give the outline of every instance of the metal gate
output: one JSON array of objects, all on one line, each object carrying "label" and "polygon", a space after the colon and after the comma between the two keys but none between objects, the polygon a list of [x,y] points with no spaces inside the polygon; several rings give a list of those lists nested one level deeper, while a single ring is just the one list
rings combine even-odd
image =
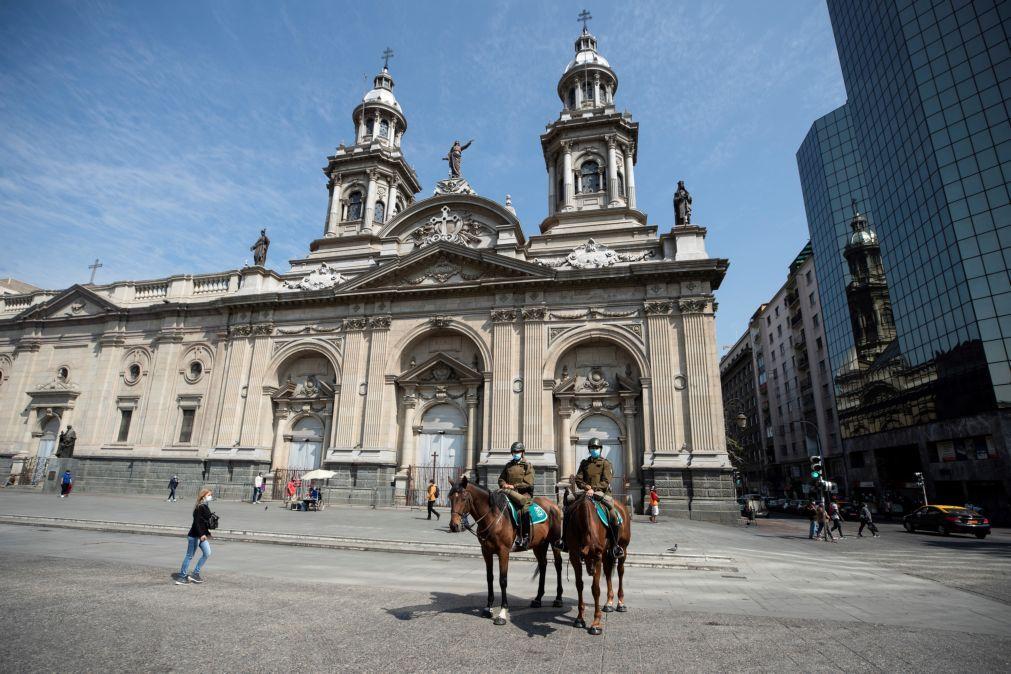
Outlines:
[{"label": "metal gate", "polygon": [[448,494],[450,487],[448,479],[458,479],[462,470],[457,466],[446,466],[418,465],[420,466],[409,466],[406,493],[408,506],[427,507],[429,480],[434,479],[440,493],[439,497],[436,501],[436,505],[445,507],[449,505]]},{"label": "metal gate", "polygon": [[276,469],[273,473],[273,478],[271,484],[271,499],[276,500],[288,500],[286,489],[289,480],[293,480],[296,488],[296,496],[301,496],[306,489],[301,480],[301,476],[313,469],[303,468],[297,469]]}]

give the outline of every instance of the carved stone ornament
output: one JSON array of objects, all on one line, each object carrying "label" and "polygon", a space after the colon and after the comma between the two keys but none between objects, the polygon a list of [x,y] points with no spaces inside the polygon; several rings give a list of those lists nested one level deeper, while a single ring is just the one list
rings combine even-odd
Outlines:
[{"label": "carved stone ornament", "polygon": [[366,329],[368,323],[365,318],[352,318],[343,320],[343,327],[345,331],[358,330],[362,330]]},{"label": "carved stone ornament", "polygon": [[672,303],[668,301],[651,301],[644,304],[644,312],[648,315],[669,314],[672,308]]},{"label": "carved stone ornament", "polygon": [[593,368],[588,376],[583,380],[582,389],[594,392],[601,392],[606,391],[609,387],[609,383],[603,373],[599,368]]},{"label": "carved stone ornament", "polygon": [[619,263],[625,263],[636,262],[655,257],[655,251],[649,250],[636,254],[620,254],[603,244],[599,244],[591,238],[585,243],[578,246],[564,258],[550,260],[533,260],[538,264],[553,268],[569,267],[575,269],[592,269],[609,267]]},{"label": "carved stone ornament", "polygon": [[229,336],[238,337],[250,336],[271,335],[276,327],[272,324],[259,324],[255,325],[238,325],[229,327]]},{"label": "carved stone ornament", "polygon": [[392,323],[392,320],[391,316],[375,316],[368,319],[368,326],[372,329],[389,329]]},{"label": "carved stone ornament", "polygon": [[406,283],[410,285],[419,285],[427,280],[431,280],[439,284],[445,283],[455,276],[459,276],[463,281],[473,281],[480,278],[480,273],[472,273],[464,270],[461,266],[454,264],[443,256],[435,265],[431,267],[424,273],[420,275],[406,280]]},{"label": "carved stone ornament", "polygon": [[58,376],[53,379],[37,386],[32,390],[35,392],[75,392],[79,390],[78,388],[67,380]]},{"label": "carved stone ornament", "polygon": [[449,316],[434,316],[429,319],[429,323],[436,328],[446,328],[451,324],[452,320]]},{"label": "carved stone ornament", "polygon": [[708,303],[708,300],[704,298],[690,298],[686,299],[680,299],[678,303],[679,310],[683,313],[700,313],[704,311]]},{"label": "carved stone ornament", "polygon": [[79,314],[83,312],[86,306],[83,301],[78,301],[70,304],[69,310],[71,314]]},{"label": "carved stone ornament", "polygon": [[525,320],[543,320],[546,315],[546,309],[542,307],[534,307],[530,308],[522,308],[522,318]]},{"label": "carved stone ornament", "polygon": [[415,244],[419,247],[443,241],[474,247],[479,244],[482,225],[473,220],[469,213],[452,213],[448,206],[443,206],[439,215],[431,217],[427,222],[410,233]]},{"label": "carved stone ornament", "polygon": [[572,313],[557,313],[553,312],[549,314],[551,318],[561,320],[575,320],[605,318],[627,318],[638,314],[638,309],[634,309],[629,311],[610,311],[602,309],[590,308],[585,311]]},{"label": "carved stone ornament", "polygon": [[512,309],[496,309],[491,311],[491,320],[494,322],[511,322],[516,320],[516,311]]},{"label": "carved stone ornament", "polygon": [[318,290],[332,288],[342,283],[347,280],[345,276],[324,261],[319,267],[315,269],[308,275],[298,280],[286,280],[283,285],[285,288],[293,290]]},{"label": "carved stone ornament", "polygon": [[433,195],[457,194],[475,195],[476,193],[465,178],[459,177],[455,178],[448,178],[443,180],[437,181]]}]

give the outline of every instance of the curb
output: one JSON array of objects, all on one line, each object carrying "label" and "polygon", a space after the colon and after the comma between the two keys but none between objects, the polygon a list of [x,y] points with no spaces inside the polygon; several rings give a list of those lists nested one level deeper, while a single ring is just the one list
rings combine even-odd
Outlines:
[{"label": "curb", "polygon": [[[477,558],[483,557],[477,545],[467,545],[395,540],[379,540],[345,537],[286,534],[229,529],[215,530],[214,539],[223,541],[370,552]],[[0,524],[27,526],[44,526],[78,530],[178,537],[186,535],[187,527],[167,525],[49,517],[14,514],[0,515]],[[691,571],[739,572],[732,558],[719,556],[677,555],[629,552],[625,564],[630,567]],[[528,551],[510,555],[510,559],[532,563],[536,558]]]}]

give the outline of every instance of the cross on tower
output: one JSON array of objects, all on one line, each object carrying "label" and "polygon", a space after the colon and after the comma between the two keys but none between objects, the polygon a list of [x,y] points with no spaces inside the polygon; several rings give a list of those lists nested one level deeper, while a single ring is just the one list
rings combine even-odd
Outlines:
[{"label": "cross on tower", "polygon": [[388,69],[388,62],[390,58],[394,56],[394,52],[388,46],[384,51],[382,55],[384,59],[384,69]]},{"label": "cross on tower", "polygon": [[587,22],[592,19],[592,15],[584,8],[577,17],[577,21],[581,21],[583,24],[583,31],[588,32]]},{"label": "cross on tower", "polygon": [[101,263],[100,263],[98,258],[96,258],[95,262],[87,267],[91,270],[91,275],[90,279],[89,284],[94,284],[95,276],[97,269],[105,266]]}]

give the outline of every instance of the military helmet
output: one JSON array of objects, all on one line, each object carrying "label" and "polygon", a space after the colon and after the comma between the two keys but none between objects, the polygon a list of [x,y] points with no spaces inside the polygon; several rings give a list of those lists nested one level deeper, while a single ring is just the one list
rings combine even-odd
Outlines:
[{"label": "military helmet", "polygon": [[515,453],[516,452],[525,453],[525,445],[521,442],[517,441],[517,442],[512,443],[510,451]]},{"label": "military helmet", "polygon": [[603,445],[599,438],[591,438],[588,443],[588,449],[602,449]]}]

